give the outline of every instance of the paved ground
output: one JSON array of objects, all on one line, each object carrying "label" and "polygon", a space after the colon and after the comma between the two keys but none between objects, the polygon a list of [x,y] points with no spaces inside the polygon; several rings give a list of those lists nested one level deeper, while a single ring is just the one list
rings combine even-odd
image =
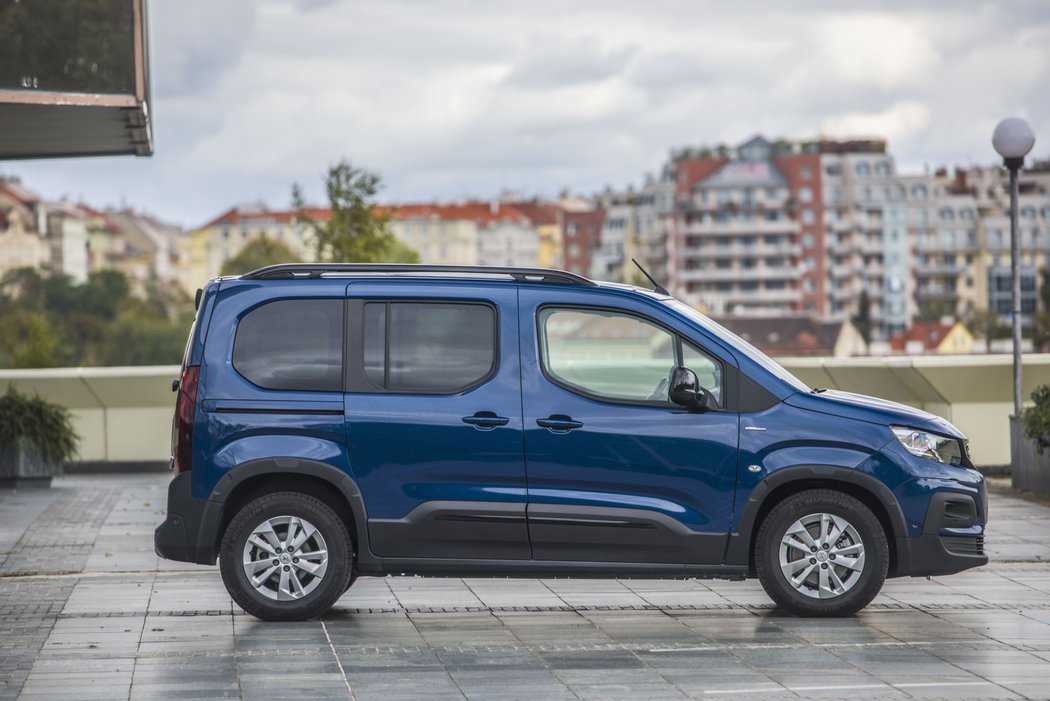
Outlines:
[{"label": "paved ground", "polygon": [[298,624],[266,624],[244,614],[227,598],[216,569],[161,561],[152,552],[152,529],[162,519],[168,475],[65,477],[48,490],[0,491],[0,699],[302,698],[405,699],[850,698],[1050,698],[1050,506],[998,493],[993,496],[989,546],[994,562],[986,568],[945,578],[890,581],[874,604],[856,618],[807,621],[777,613],[756,582],[600,580],[361,579],[325,620]]}]

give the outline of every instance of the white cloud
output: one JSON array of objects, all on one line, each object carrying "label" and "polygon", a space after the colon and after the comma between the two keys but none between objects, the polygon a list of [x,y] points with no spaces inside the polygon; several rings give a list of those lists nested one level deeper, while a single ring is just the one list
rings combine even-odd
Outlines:
[{"label": "white cloud", "polygon": [[260,199],[284,207],[292,181],[302,182],[313,199],[321,199],[320,177],[326,166],[343,156],[383,174],[389,199],[490,195],[505,186],[553,194],[565,185],[581,191],[633,182],[659,167],[671,147],[694,143],[738,142],[759,131],[771,137],[879,135],[890,139],[890,150],[906,168],[928,163],[993,162],[988,139],[996,120],[1010,113],[1028,117],[1037,133],[1036,155],[1050,151],[1050,2],[1023,0],[1014,3],[887,0],[862,4],[651,0],[647,3],[601,0],[534,0],[530,4],[457,0],[185,0],[150,5],[156,155],[150,159],[113,159],[3,164],[43,194],[81,196],[99,205],[126,201],[190,226],[207,220],[233,203]]}]

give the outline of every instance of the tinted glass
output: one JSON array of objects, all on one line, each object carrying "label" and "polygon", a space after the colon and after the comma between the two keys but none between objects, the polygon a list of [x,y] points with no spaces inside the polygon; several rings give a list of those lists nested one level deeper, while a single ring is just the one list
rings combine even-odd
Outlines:
[{"label": "tinted glass", "polygon": [[[364,316],[365,321],[364,358],[366,379],[378,388],[405,391],[452,392],[463,390],[485,379],[495,368],[495,312],[490,306],[479,304],[452,303],[399,302],[395,303],[370,303],[365,305]],[[385,359],[383,353],[384,347],[380,334],[386,334]]]},{"label": "tinted glass", "polygon": [[133,4],[130,0],[1,0],[0,5],[0,89],[13,89],[121,94],[133,94],[135,78]]},{"label": "tinted glass", "polygon": [[675,363],[675,338],[663,328],[634,316],[595,310],[549,310],[542,311],[540,316],[543,344],[543,363],[548,374],[558,382],[592,395],[618,400],[651,401],[668,401],[667,379]]},{"label": "tinted glass", "polygon": [[364,374],[367,380],[377,388],[385,388],[386,304],[367,304],[364,308],[363,351]]},{"label": "tinted glass", "polygon": [[342,352],[343,300],[310,299],[306,300],[283,300],[268,303],[253,310],[243,317],[237,327],[233,353],[233,363],[238,372],[254,384],[268,389],[324,391],[342,391]]}]

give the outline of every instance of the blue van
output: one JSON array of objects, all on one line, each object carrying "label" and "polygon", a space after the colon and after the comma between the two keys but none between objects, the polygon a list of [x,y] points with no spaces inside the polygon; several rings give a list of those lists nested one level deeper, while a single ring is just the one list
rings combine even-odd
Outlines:
[{"label": "blue van", "polygon": [[393,265],[274,265],[239,277],[215,278],[200,291],[177,390],[168,514],[155,533],[156,552],[169,560],[218,565],[229,594],[247,612],[266,620],[302,620],[327,611],[359,576],[413,575],[757,579],[783,610],[810,616],[847,616],[869,604],[888,577],[942,575],[983,565],[987,498],[982,476],[972,467],[966,439],[949,421],[910,407],[855,394],[810,388],[748,343],[669,295],[546,269]]}]

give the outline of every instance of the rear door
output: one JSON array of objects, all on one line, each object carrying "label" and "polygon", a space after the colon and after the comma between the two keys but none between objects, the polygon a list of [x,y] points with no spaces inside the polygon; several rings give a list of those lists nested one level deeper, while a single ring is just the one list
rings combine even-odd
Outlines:
[{"label": "rear door", "polygon": [[696,414],[669,402],[665,379],[674,365],[683,364],[696,372],[702,384],[726,408],[730,359],[701,346],[674,327],[674,319],[646,305],[616,296],[580,290],[531,289],[523,286],[520,293],[523,400],[529,495],[528,517],[534,559],[541,560],[683,564],[721,564],[728,534],[736,478],[738,414],[725,408]]},{"label": "rear door", "polygon": [[401,279],[352,282],[347,287],[347,373],[345,403],[346,434],[351,469],[361,489],[367,509],[370,547],[375,555],[391,558],[527,559],[531,556],[525,519],[526,492],[521,413],[516,290],[508,284],[462,282],[442,284]]}]

